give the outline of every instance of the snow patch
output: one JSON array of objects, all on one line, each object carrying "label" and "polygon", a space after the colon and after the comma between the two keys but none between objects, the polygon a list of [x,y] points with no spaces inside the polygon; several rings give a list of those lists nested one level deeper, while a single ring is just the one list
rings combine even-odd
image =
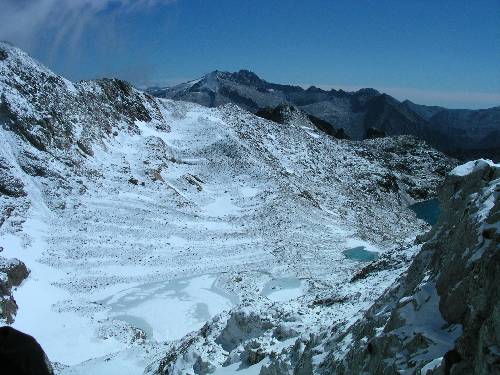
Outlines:
[{"label": "snow patch", "polygon": [[492,167],[496,167],[500,168],[500,164],[494,164],[491,160],[485,159],[477,159],[479,160],[474,160],[458,166],[451,171],[450,174],[461,177],[468,175],[479,170],[483,169],[488,166]]}]

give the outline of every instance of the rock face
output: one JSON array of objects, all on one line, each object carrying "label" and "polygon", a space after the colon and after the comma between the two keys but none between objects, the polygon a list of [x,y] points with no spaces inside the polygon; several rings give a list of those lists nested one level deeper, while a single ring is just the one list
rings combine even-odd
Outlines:
[{"label": "rock face", "polygon": [[477,160],[456,168],[448,176],[439,194],[443,209],[440,219],[430,232],[419,238],[424,244],[406,274],[371,307],[362,319],[346,332],[342,332],[340,327],[333,327],[338,333],[325,345],[331,348],[329,356],[317,367],[321,374],[352,374],[369,373],[392,374],[400,373],[423,374],[500,374],[499,332],[500,318],[500,210],[500,166],[484,160]]},{"label": "rock face", "polygon": [[364,89],[354,92],[333,89],[326,91],[313,86],[307,89],[296,86],[276,84],[265,81],[246,69],[234,73],[215,71],[199,79],[169,88],[153,88],[146,90],[154,96],[194,102],[211,107],[232,103],[254,113],[276,108],[284,104],[293,104],[307,113],[330,124],[336,129],[343,129],[347,137],[358,140],[381,135],[412,135],[424,140],[440,150],[457,157],[466,159],[471,157],[488,157],[498,161],[500,154],[500,107],[480,110],[451,110],[443,107],[419,105],[407,100],[402,103],[387,94],[382,94],[373,89]]},{"label": "rock face", "polygon": [[[74,148],[85,154],[92,154],[92,144],[96,143],[112,133],[112,128],[119,122],[132,129],[135,120],[150,121],[154,118],[158,120],[163,120],[160,111],[156,103],[151,97],[136,90],[128,83],[114,79],[107,79],[92,81],[85,81],[78,84],[74,84],[56,75],[46,68],[33,60],[24,52],[5,43],[0,43],[0,49],[6,57],[0,65],[0,121],[11,130],[25,139],[37,149],[43,151],[55,149],[69,153]],[[81,128],[82,122],[90,125]]]},{"label": "rock face", "polygon": [[282,104],[274,108],[267,108],[256,111],[256,116],[257,116],[282,124],[287,124],[300,123],[304,126],[316,127],[318,130],[322,131],[331,136],[338,139],[349,139],[349,138],[342,128],[337,129],[331,124],[314,116],[308,114],[293,105]]},{"label": "rock face", "polygon": [[14,322],[14,317],[17,311],[18,307],[16,302],[12,295],[12,288],[20,285],[24,279],[28,278],[29,271],[23,262],[16,259],[6,259],[0,256],[0,321],[4,319],[7,324]]},{"label": "rock face", "polygon": [[0,367],[2,374],[23,375],[53,375],[53,370],[48,359],[40,345],[33,337],[7,326],[0,327]]}]

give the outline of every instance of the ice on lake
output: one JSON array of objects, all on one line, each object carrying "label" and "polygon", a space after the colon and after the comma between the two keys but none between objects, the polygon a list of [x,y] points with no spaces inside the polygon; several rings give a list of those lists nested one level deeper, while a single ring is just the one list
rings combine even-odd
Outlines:
[{"label": "ice on lake", "polygon": [[271,300],[277,302],[285,302],[299,297],[304,294],[304,285],[303,281],[297,278],[291,277],[281,278],[271,280],[265,284],[263,289],[262,294]]},{"label": "ice on lake", "polygon": [[141,329],[147,337],[159,341],[178,339],[192,331],[201,328],[205,322],[215,315],[231,308],[238,303],[238,298],[222,291],[215,286],[216,275],[203,275],[192,278],[176,280],[165,283],[159,282],[145,284],[125,290],[101,302],[110,307],[110,317],[127,322],[132,326]]}]

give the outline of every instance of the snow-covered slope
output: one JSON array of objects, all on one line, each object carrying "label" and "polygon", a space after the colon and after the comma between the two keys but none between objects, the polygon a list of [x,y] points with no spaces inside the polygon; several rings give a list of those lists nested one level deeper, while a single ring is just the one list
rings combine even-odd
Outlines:
[{"label": "snow-covered slope", "polygon": [[[21,259],[32,273],[13,293],[19,307],[13,326],[34,336],[63,374],[139,374],[150,364],[149,370],[202,371],[198,366],[218,367],[231,363],[224,371],[254,363],[259,356],[247,361],[254,337],[267,347],[264,358],[277,350],[290,350],[299,336],[324,329],[334,321],[353,322],[407,266],[417,248],[411,240],[427,226],[407,206],[415,201],[432,197],[447,171],[456,163],[411,136],[358,142],[337,140],[306,123],[279,124],[255,116],[232,104],[212,109],[189,103],[154,98],[117,79],[72,83],[54,74],[15,47],[2,43],[0,47],[0,215],[1,257]],[[362,264],[346,257],[343,251],[360,246],[379,254],[382,266],[363,280],[362,287],[348,283]],[[246,320],[245,316],[254,316],[258,326],[249,336],[226,326]]]}]

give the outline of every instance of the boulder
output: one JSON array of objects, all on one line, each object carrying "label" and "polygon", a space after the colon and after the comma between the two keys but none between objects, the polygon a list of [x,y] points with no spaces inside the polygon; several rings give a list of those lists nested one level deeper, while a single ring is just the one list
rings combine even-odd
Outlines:
[{"label": "boulder", "polygon": [[12,288],[20,285],[24,279],[28,278],[29,271],[24,263],[16,259],[7,259],[0,256],[0,319],[4,320],[9,324],[13,322],[18,307],[16,302],[12,295]]}]

